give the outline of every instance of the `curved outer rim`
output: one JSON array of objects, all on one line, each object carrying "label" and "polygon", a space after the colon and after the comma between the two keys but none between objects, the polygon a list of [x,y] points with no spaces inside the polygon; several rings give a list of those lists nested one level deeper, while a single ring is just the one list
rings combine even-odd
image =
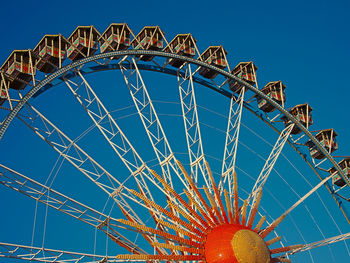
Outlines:
[{"label": "curved outer rim", "polygon": [[39,90],[52,81],[69,71],[77,67],[96,60],[116,56],[139,55],[150,55],[169,58],[173,58],[213,70],[216,72],[229,79],[233,79],[267,101],[271,104],[304,132],[333,165],[350,188],[350,181],[344,173],[336,161],[312,134],[308,129],[304,126],[285,109],[265,94],[256,88],[230,73],[224,70],[207,64],[208,63],[191,58],[175,54],[160,51],[142,50],[124,50],[122,51],[115,51],[103,53],[92,56],[79,60],[59,69],[42,80],[39,84],[35,86],[22,98],[2,123],[0,130],[0,140],[1,140],[8,127],[14,118],[22,108],[26,102],[36,94]]}]

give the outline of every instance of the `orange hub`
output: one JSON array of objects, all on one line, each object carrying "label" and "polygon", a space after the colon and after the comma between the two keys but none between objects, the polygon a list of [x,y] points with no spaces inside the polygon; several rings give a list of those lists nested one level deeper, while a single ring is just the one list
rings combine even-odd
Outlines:
[{"label": "orange hub", "polygon": [[267,263],[271,261],[270,252],[265,242],[257,233],[246,227],[238,224],[224,224],[215,228],[207,235],[205,245],[204,244],[206,262],[209,263]]}]

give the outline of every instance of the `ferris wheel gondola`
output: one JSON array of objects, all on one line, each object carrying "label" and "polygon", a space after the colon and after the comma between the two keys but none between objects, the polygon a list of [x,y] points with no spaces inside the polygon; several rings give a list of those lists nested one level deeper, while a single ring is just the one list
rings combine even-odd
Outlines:
[{"label": "ferris wheel gondola", "polygon": [[[121,218],[115,219],[42,184],[0,163],[0,183],[90,225],[103,232],[126,252],[104,256],[5,243],[0,243],[0,257],[53,262],[67,258],[73,262],[88,262],[93,258],[105,262],[142,261],[271,262],[293,262],[293,257],[319,247],[348,239],[349,233],[339,233],[306,244],[301,234],[300,243],[284,245],[277,233],[278,226],[306,200],[320,189],[327,189],[349,222],[343,203],[337,197],[346,195],[350,185],[347,159],[337,163],[331,154],[337,149],[336,134],[333,129],[323,130],[315,135],[308,128],[314,123],[311,114],[312,108],[306,103],[286,109],[285,87],[281,81],[270,82],[259,91],[256,68],[253,62],[241,62],[231,70],[227,58],[228,52],[221,46],[210,46],[200,54],[192,34],[179,34],[168,43],[162,30],[157,26],[145,26],[136,36],[125,23],[110,25],[102,34],[93,26],[78,26],[67,39],[61,35],[45,35],[33,50],[14,50],[1,68],[1,110],[6,113],[0,127],[0,139],[7,135],[6,131],[15,117],[27,126],[42,140],[47,143],[68,163],[114,200]],[[90,154],[35,106],[30,101],[59,84],[64,85],[104,140],[126,169],[127,175],[119,176],[110,172]],[[260,205],[263,191],[283,149],[288,143],[321,180],[302,194],[297,193],[298,200],[288,204],[283,213],[273,216],[266,222],[266,210],[261,210]],[[246,109],[279,135],[252,186],[242,197],[238,194],[240,177],[236,163],[242,123],[242,113]],[[133,106],[143,128],[143,135],[156,160],[156,168],[152,168],[142,152],[134,143],[133,135],[135,129],[128,134],[122,127],[119,119],[114,117],[91,83],[89,76],[94,72],[118,70],[128,89]],[[168,136],[143,75],[143,70],[176,76],[180,99],[179,103],[184,130],[184,137],[187,150],[186,165],[182,164]],[[213,173],[209,165],[209,156],[205,152],[195,88],[197,84],[208,87],[227,98],[229,105],[220,172]],[[144,242],[131,241],[136,236],[143,236]],[[256,105],[246,96],[250,92],[256,100]],[[45,252],[52,253],[53,257],[46,257]],[[19,253],[22,250],[29,250],[28,254]],[[309,150],[310,158],[305,155]]]}]

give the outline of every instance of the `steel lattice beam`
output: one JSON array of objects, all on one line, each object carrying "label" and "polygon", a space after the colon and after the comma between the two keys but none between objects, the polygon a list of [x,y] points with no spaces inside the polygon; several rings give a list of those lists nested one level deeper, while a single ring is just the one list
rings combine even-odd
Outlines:
[{"label": "steel lattice beam", "polygon": [[67,85],[76,98],[78,102],[84,109],[104,137],[130,172],[137,184],[139,188],[143,190],[148,197],[152,200],[154,200],[151,192],[145,180],[146,179],[150,182],[166,195],[168,198],[173,200],[173,197],[160,186],[150,171],[150,169],[143,160],[110,113],[99,98],[90,85],[79,71],[77,71],[78,77],[82,80],[81,84],[66,81]]},{"label": "steel lattice beam", "polygon": [[238,97],[232,96],[231,98],[226,136],[223,161],[222,164],[221,181],[220,179],[219,189],[221,193],[224,188],[225,183],[227,182],[230,196],[233,196],[233,174],[235,167],[236,156],[238,143],[241,120],[243,106],[244,102],[244,97],[245,89],[243,86]]},{"label": "steel lattice beam", "polygon": [[[30,261],[47,262],[75,263],[88,263],[97,262],[95,263],[111,262],[106,256],[91,254],[72,252],[68,251],[58,250],[28,246],[6,243],[0,243],[0,257],[7,258],[12,258]],[[115,262],[122,262],[122,260],[118,261],[112,261]]]},{"label": "steel lattice beam", "polygon": [[87,177],[101,189],[105,192],[122,207],[132,215],[138,222],[142,223],[141,219],[137,215],[137,214],[131,207],[125,199],[125,197],[142,206],[146,206],[143,203],[139,202],[137,198],[131,194],[129,189],[127,188],[113,176],[102,166],[98,163],[71,139],[59,129],[35,108],[31,105],[27,103],[26,108],[28,112],[27,117],[17,117],[21,120],[42,139],[51,146],[66,160]]},{"label": "steel lattice beam", "polygon": [[290,255],[306,251],[319,247],[320,247],[332,244],[338,242],[346,240],[350,238],[350,233],[345,233],[347,234],[343,234],[333,237],[329,238],[319,241],[307,244],[302,246],[302,247],[292,250],[285,255]]},{"label": "steel lattice beam", "polygon": [[193,80],[193,76],[196,72],[192,72],[191,67],[188,63],[187,65],[183,67],[183,71],[179,71],[177,76],[182,110],[183,117],[188,150],[191,168],[191,172],[193,176],[196,183],[198,182],[198,175],[200,170],[207,187],[212,193],[212,187],[209,178],[208,172],[205,163],[206,162],[204,153],[203,148],[201,135],[198,117],[197,106],[194,89]]},{"label": "steel lattice beam", "polygon": [[[184,180],[175,158],[174,154],[171,148],[164,131],[146,87],[145,83],[141,75],[136,62],[134,58],[130,56],[129,60],[122,60],[119,64],[126,84],[129,90],[134,103],[152,146],[156,155],[164,176],[171,186],[173,186],[173,180],[172,173],[174,173],[184,186],[189,190],[188,183]],[[131,65],[126,68],[122,63],[126,61]]]},{"label": "steel lattice beam", "polygon": [[291,132],[295,124],[291,124],[282,131],[275,144],[258,177],[252,190],[250,195],[248,197],[248,201],[249,203],[252,199],[251,206],[255,204],[258,192],[262,189],[270,174],[283,148],[290,135]]},{"label": "steel lattice beam", "polygon": [[42,80],[27,93],[16,105],[4,121],[2,121],[0,129],[0,140],[14,118],[24,106],[27,102],[30,99],[47,85],[52,84],[50,83],[73,69],[93,61],[113,57],[119,57],[127,55],[149,55],[170,58],[177,59],[193,64],[213,70],[225,77],[236,81],[247,88],[252,91],[258,96],[266,100],[283,114],[305,133],[331,162],[349,187],[350,185],[350,181],[334,159],[306,127],[305,127],[285,109],[280,105],[274,101],[267,95],[262,92],[255,87],[243,81],[239,78],[230,73],[216,67],[209,65],[203,61],[183,56],[176,54],[158,51],[148,50],[124,50],[120,51],[115,51],[98,54],[79,60],[59,69]]},{"label": "steel lattice beam", "polygon": [[0,183],[35,200],[51,207],[55,209],[105,232],[109,236],[116,242],[127,249],[128,251],[141,252],[145,252],[139,248],[136,244],[129,240],[117,231],[119,229],[126,229],[117,220],[85,205],[61,193],[15,171],[1,164],[0,165]]}]

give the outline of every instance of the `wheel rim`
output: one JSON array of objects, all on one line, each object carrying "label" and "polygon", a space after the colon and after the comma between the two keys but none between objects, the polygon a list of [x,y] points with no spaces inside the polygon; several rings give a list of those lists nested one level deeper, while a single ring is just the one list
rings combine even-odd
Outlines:
[{"label": "wheel rim", "polygon": [[[128,55],[129,57],[133,57],[133,55],[139,55],[146,54],[157,55],[163,57],[182,59],[183,60],[200,66],[209,68],[210,69],[214,69],[225,77],[229,77],[236,80],[245,86],[252,91],[270,101],[271,101],[271,104],[275,104],[276,108],[282,112],[301,128],[305,129],[295,118],[291,117],[289,113],[268,97],[255,89],[254,87],[248,84],[243,82],[239,79],[231,74],[217,68],[213,68],[202,62],[194,60],[184,57],[166,53],[151,51],[127,50],[129,51],[117,52],[112,52],[108,54],[104,54],[98,55],[84,59],[78,61],[66,66],[64,70],[59,70],[46,78],[38,85],[29,92],[26,95],[23,99],[10,114],[7,119],[3,124],[1,128],[2,135],[3,135],[7,127],[16,114],[16,112],[18,113],[23,105],[39,90],[45,85],[62,75],[71,70],[92,61],[113,56]],[[337,165],[337,164],[331,156],[327,156],[328,152],[319,144],[320,148],[335,166],[341,170]],[[316,145],[320,143],[316,139],[310,132],[306,130],[305,134],[315,141]]]}]

